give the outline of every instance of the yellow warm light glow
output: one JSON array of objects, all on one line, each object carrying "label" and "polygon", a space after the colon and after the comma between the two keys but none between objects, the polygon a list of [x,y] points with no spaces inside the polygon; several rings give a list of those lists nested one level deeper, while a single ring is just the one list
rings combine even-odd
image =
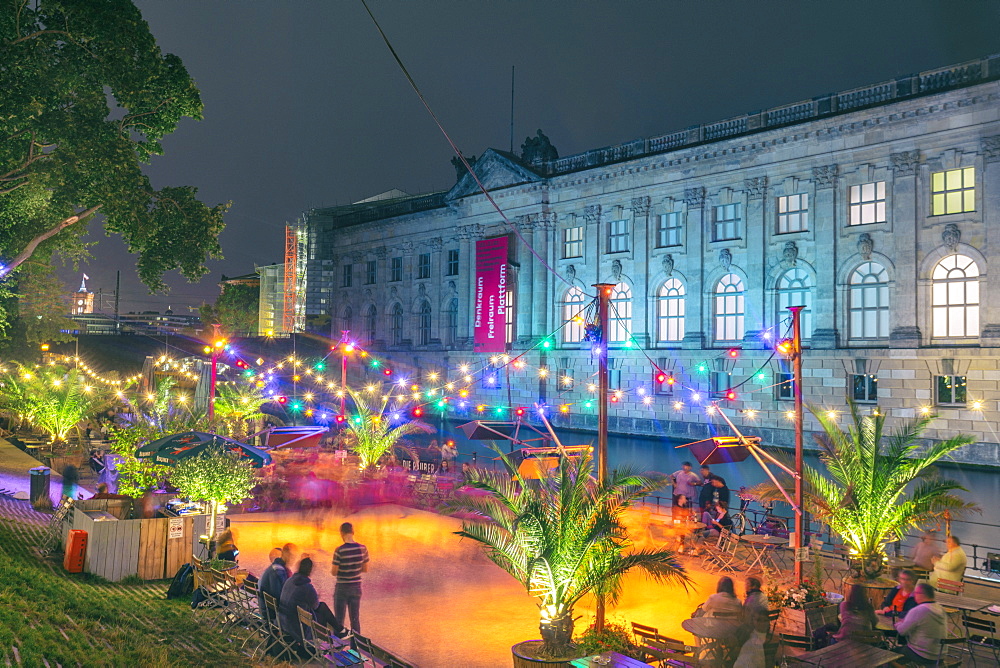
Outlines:
[{"label": "yellow warm light glow", "polygon": [[793,421],[795,420],[795,412],[790,410],[791,411],[786,411],[785,414],[786,419]]},{"label": "yellow warm light glow", "polygon": [[306,393],[304,396],[305,400],[307,401],[311,401],[313,400],[313,396],[312,393]]},{"label": "yellow warm light glow", "polygon": [[646,396],[642,398],[642,403],[646,405],[650,405],[652,402],[652,397],[648,396]]},{"label": "yellow warm light glow", "polygon": [[548,377],[548,370],[545,368],[539,368],[538,373],[539,377],[544,378]]},{"label": "yellow warm light glow", "polygon": [[463,365],[460,365],[459,369],[463,374],[467,374],[469,371],[469,365],[465,364],[461,364]]},{"label": "yellow warm light glow", "polygon": [[709,415],[713,415],[716,413],[717,409],[714,405],[710,405],[706,407],[706,413]]},{"label": "yellow warm light glow", "polygon": [[678,411],[682,409],[683,407],[683,403],[679,401],[673,403],[673,408]]},{"label": "yellow warm light glow", "polygon": [[757,411],[753,409],[748,409],[744,411],[744,413],[748,419],[755,419],[756,415],[757,415]]},{"label": "yellow warm light glow", "polygon": [[587,389],[591,392],[596,392],[597,390],[597,386],[594,384],[589,384]]},{"label": "yellow warm light glow", "polygon": [[837,418],[837,412],[833,410],[830,410],[826,412],[826,417],[829,419],[833,420]]},{"label": "yellow warm light glow", "polygon": [[445,385],[445,389],[449,391],[452,391],[454,388],[454,383],[448,383]]}]

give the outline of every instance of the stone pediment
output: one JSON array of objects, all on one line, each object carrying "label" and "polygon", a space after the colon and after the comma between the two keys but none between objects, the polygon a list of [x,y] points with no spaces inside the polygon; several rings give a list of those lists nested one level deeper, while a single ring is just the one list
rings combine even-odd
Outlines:
[{"label": "stone pediment", "polygon": [[[529,183],[542,181],[543,177],[525,166],[512,156],[492,149],[487,149],[484,153],[472,166],[473,170],[478,178],[489,191]],[[446,195],[446,200],[452,200],[481,193],[479,186],[470,174],[466,173],[452,188]]]}]

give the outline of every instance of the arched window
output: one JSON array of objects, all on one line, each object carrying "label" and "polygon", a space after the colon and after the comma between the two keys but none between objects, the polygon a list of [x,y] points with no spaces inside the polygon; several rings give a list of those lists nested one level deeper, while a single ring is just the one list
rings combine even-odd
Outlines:
[{"label": "arched window", "polygon": [[623,282],[615,285],[612,289],[610,299],[609,326],[611,331],[609,341],[611,343],[623,343],[629,340],[631,335],[632,305],[632,294],[629,286]]},{"label": "arched window", "polygon": [[562,341],[569,344],[582,342],[584,333],[583,308],[585,300],[585,295],[579,288],[574,286],[565,292],[563,298],[562,310],[563,332]]},{"label": "arched window", "polygon": [[744,333],[745,307],[745,285],[737,274],[729,273],[722,277],[716,285],[715,294],[715,341],[733,341],[742,340]]},{"label": "arched window", "polygon": [[353,312],[351,306],[346,306],[342,312],[341,325],[341,330],[344,331],[351,332],[353,328],[352,326],[353,316]]},{"label": "arched window", "polygon": [[935,267],[932,273],[932,329],[934,337],[973,337],[979,335],[979,278],[980,272],[976,263],[971,257],[955,254],[944,258]]},{"label": "arched window", "polygon": [[850,338],[857,339],[887,338],[889,334],[889,298],[888,273],[884,266],[875,262],[865,262],[858,266],[852,273],[849,280],[850,290],[849,312],[850,316]]},{"label": "arched window", "polygon": [[431,338],[431,308],[429,302],[424,302],[421,306],[419,311],[418,330],[418,337],[419,345],[429,345]]},{"label": "arched window", "polygon": [[369,344],[373,343],[377,337],[377,310],[375,305],[370,305],[366,313],[365,327],[366,331],[366,339]]},{"label": "arched window", "polygon": [[683,283],[675,278],[670,278],[660,288],[658,294],[657,331],[657,339],[661,342],[674,342],[683,340],[685,333],[685,289]]},{"label": "arched window", "polygon": [[446,341],[447,345],[452,346],[456,345],[458,341],[458,299],[454,298],[449,302],[446,313]]},{"label": "arched window", "polygon": [[403,310],[401,305],[397,303],[394,306],[391,313],[391,332],[393,345],[401,345],[403,338]]},{"label": "arched window", "polygon": [[[791,315],[787,308],[791,306],[804,306],[800,314],[801,337],[806,338],[811,337],[813,330],[812,315],[811,311],[812,301],[811,280],[808,272],[801,268],[792,268],[783,273],[777,281],[777,314],[776,322],[780,324]],[[783,327],[779,327],[783,334]]]}]

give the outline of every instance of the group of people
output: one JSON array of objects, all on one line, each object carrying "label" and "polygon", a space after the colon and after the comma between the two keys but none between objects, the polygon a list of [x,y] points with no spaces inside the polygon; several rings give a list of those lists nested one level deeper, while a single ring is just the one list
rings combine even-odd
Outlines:
[{"label": "group of people", "polygon": [[308,553],[299,557],[297,547],[291,543],[272,549],[269,555],[270,564],[260,577],[258,584],[259,607],[262,615],[270,615],[264,599],[265,593],[273,597],[277,603],[277,622],[283,634],[293,639],[293,646],[304,655],[304,641],[311,639],[303,635],[298,616],[298,607],[309,611],[317,622],[330,628],[340,638],[348,636],[344,621],[349,620],[351,634],[361,634],[360,605],[362,593],[362,574],[368,571],[369,557],[367,547],[354,540],[354,529],[352,523],[344,522],[340,528],[342,543],[334,552],[331,573],[336,578],[332,610],[327,603],[322,601],[311,579],[315,563]]},{"label": "group of people", "polygon": [[730,577],[724,576],[718,580],[716,593],[712,594],[696,609],[691,617],[716,617],[728,619],[739,626],[739,630],[735,635],[734,645],[740,648],[736,666],[762,666],[764,662],[764,642],[770,629],[770,609],[767,597],[762,590],[761,580],[752,576],[746,577],[745,584],[744,597],[742,601],[736,596],[734,580]]},{"label": "group of people", "polygon": [[[717,537],[722,530],[731,529],[733,522],[729,514],[730,491],[724,478],[713,473],[708,465],[702,465],[700,469],[701,475],[695,473],[690,462],[684,461],[681,468],[670,476],[673,488],[672,498],[674,518],[690,519],[697,516],[705,526],[704,534]],[[697,512],[694,504],[697,499]]]}]

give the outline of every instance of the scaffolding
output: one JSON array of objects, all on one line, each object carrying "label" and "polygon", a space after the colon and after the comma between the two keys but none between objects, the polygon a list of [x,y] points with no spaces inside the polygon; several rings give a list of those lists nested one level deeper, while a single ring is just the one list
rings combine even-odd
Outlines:
[{"label": "scaffolding", "polygon": [[282,312],[282,332],[287,333],[294,333],[303,330],[305,305],[304,301],[306,254],[305,231],[300,222],[293,224],[286,224],[284,271],[283,282],[284,294]]}]

